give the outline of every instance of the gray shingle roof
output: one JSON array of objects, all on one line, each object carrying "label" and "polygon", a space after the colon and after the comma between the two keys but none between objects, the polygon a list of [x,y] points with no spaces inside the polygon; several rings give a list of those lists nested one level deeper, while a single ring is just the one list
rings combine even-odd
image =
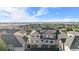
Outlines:
[{"label": "gray shingle roof", "polygon": [[70,48],[73,49],[79,49],[79,36],[75,36],[75,37]]},{"label": "gray shingle roof", "polygon": [[13,33],[17,31],[16,29],[0,29],[0,32],[6,31],[8,33]]},{"label": "gray shingle roof", "polygon": [[15,36],[13,35],[2,35],[2,38],[6,44],[11,45],[13,45],[13,47],[22,47],[22,46]]}]

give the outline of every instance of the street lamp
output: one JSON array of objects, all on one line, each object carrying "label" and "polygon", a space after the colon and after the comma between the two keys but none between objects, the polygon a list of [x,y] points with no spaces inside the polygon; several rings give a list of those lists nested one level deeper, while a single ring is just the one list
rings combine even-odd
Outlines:
[{"label": "street lamp", "polygon": [[62,38],[60,39],[63,44],[63,52],[65,50],[65,46],[64,43],[66,42],[66,38]]}]

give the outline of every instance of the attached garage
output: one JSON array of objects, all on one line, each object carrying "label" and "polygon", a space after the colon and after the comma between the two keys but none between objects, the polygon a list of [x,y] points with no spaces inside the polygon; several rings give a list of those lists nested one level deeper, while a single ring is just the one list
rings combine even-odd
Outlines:
[{"label": "attached garage", "polygon": [[30,45],[31,48],[38,48],[38,45]]},{"label": "attached garage", "polygon": [[42,45],[41,48],[48,48],[48,45]]}]

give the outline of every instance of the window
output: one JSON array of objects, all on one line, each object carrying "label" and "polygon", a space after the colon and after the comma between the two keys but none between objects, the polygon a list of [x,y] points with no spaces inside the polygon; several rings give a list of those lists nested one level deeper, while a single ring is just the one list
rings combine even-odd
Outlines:
[{"label": "window", "polygon": [[73,37],[71,35],[68,37]]},{"label": "window", "polygon": [[47,39],[46,42],[47,43],[48,43]]},{"label": "window", "polygon": [[37,43],[38,43],[37,39],[36,42]]},{"label": "window", "polygon": [[44,41],[42,40],[41,40],[42,42]]},{"label": "window", "polygon": [[53,43],[53,41],[50,41],[50,43]]},{"label": "window", "polygon": [[38,40],[33,40],[30,42],[34,43],[38,43]]},{"label": "window", "polygon": [[55,35],[50,35],[50,39],[51,38]]},{"label": "window", "polygon": [[48,35],[45,36],[48,37]]},{"label": "window", "polygon": [[37,37],[39,37],[38,35]]},{"label": "window", "polygon": [[33,35],[32,37],[34,37]]}]

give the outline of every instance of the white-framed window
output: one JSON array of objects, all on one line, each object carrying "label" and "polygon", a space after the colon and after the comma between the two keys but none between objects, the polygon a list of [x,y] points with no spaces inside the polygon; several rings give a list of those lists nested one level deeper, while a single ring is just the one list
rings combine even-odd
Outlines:
[{"label": "white-framed window", "polygon": [[45,40],[40,40],[43,42]]},{"label": "white-framed window", "polygon": [[53,43],[53,41],[50,41],[50,43]]},{"label": "white-framed window", "polygon": [[48,40],[46,40],[46,43],[48,43]]},{"label": "white-framed window", "polygon": [[35,36],[38,37],[39,37],[39,35]]},{"label": "white-framed window", "polygon": [[71,35],[68,37],[73,37]]},{"label": "white-framed window", "polygon": [[33,35],[32,37],[34,37]]},{"label": "white-framed window", "polygon": [[32,40],[32,43],[38,43],[38,40]]},{"label": "white-framed window", "polygon": [[46,35],[47,38],[49,35]]},{"label": "white-framed window", "polygon": [[36,43],[38,43],[38,40],[36,40]]},{"label": "white-framed window", "polygon": [[54,35],[50,35],[50,38],[54,37],[52,36]]}]

